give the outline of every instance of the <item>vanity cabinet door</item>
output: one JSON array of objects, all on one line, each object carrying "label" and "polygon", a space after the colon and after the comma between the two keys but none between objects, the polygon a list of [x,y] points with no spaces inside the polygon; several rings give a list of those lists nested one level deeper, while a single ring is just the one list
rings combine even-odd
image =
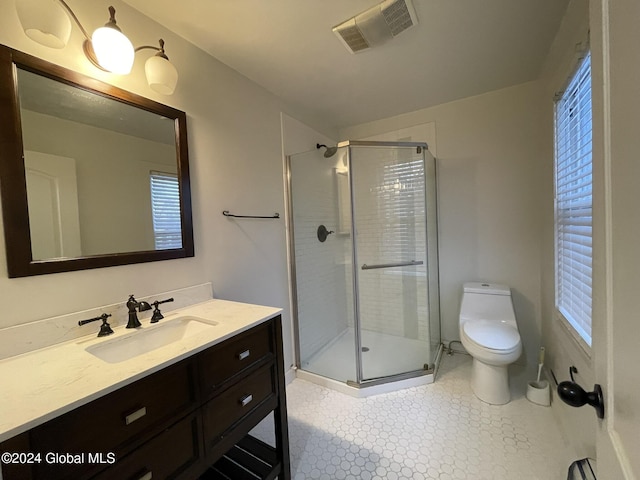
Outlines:
[{"label": "vanity cabinet door", "polygon": [[242,372],[246,371],[263,360],[274,357],[274,347],[272,322],[268,322],[251,329],[231,339],[200,354],[198,359],[199,363],[201,390],[205,399],[213,395],[228,382],[236,378]]},{"label": "vanity cabinet door", "polygon": [[[32,430],[31,435],[31,444],[33,451],[78,454],[104,454],[113,453],[119,458],[136,446],[149,439],[173,420],[185,415],[197,407],[197,400],[195,384],[195,367],[192,360],[186,360],[119,389],[88,404]],[[36,477],[49,480],[60,478],[69,478],[75,480],[81,478],[80,473],[97,472],[105,466],[84,461],[79,463],[50,464],[44,463],[35,466]]]},{"label": "vanity cabinet door", "polygon": [[94,480],[149,480],[153,479],[164,480],[183,478],[188,478],[192,468],[197,465],[201,457],[201,431],[199,417],[195,415],[191,415],[172,426],[132,453],[122,458],[117,459],[116,463],[99,474]]}]

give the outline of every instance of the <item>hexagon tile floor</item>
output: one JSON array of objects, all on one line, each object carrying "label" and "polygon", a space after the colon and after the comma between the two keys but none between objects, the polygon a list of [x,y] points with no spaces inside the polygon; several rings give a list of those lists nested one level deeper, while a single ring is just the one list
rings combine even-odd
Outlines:
[{"label": "hexagon tile floor", "polygon": [[[457,479],[508,480],[532,479],[549,480],[566,478],[571,455],[549,408],[533,405],[523,395],[515,396],[508,405],[492,406],[479,401],[470,390],[471,357],[461,354],[444,357],[435,384],[359,399],[298,379],[287,386],[292,476],[297,480],[317,479],[386,480],[406,479],[443,480]],[[257,436],[266,440],[258,431]]]}]

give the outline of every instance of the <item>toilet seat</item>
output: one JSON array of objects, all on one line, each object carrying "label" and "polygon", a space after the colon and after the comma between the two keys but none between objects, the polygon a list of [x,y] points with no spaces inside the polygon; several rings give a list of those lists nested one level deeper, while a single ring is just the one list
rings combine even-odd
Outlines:
[{"label": "toilet seat", "polygon": [[497,354],[504,354],[511,353],[520,346],[520,336],[517,329],[509,325],[494,321],[479,320],[465,322],[463,326],[463,332],[469,341],[481,348]]}]

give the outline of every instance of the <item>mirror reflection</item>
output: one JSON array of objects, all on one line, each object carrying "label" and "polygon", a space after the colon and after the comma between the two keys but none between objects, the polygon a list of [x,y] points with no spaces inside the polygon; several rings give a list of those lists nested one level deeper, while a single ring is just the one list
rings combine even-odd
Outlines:
[{"label": "mirror reflection", "polygon": [[32,260],[82,257],[109,254],[182,248],[182,238],[175,120],[18,68],[17,74],[32,252]]}]

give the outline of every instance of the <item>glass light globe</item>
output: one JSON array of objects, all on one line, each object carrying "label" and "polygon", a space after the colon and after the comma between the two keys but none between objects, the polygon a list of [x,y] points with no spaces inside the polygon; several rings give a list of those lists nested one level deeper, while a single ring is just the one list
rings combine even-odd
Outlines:
[{"label": "glass light globe", "polygon": [[127,37],[117,29],[108,26],[104,26],[95,30],[92,36],[92,44],[97,60],[101,67],[110,72],[117,74],[129,74],[132,68],[135,54],[133,45]]},{"label": "glass light globe", "polygon": [[174,93],[178,78],[178,73],[175,67],[164,57],[156,55],[149,58],[145,64],[145,74],[149,85],[152,90],[164,95],[170,95]]},{"label": "glass light globe", "polygon": [[65,47],[70,37],[72,25],[70,20],[66,12],[57,0],[16,0],[16,10],[23,29],[26,35],[37,43],[48,47],[60,49]]}]

